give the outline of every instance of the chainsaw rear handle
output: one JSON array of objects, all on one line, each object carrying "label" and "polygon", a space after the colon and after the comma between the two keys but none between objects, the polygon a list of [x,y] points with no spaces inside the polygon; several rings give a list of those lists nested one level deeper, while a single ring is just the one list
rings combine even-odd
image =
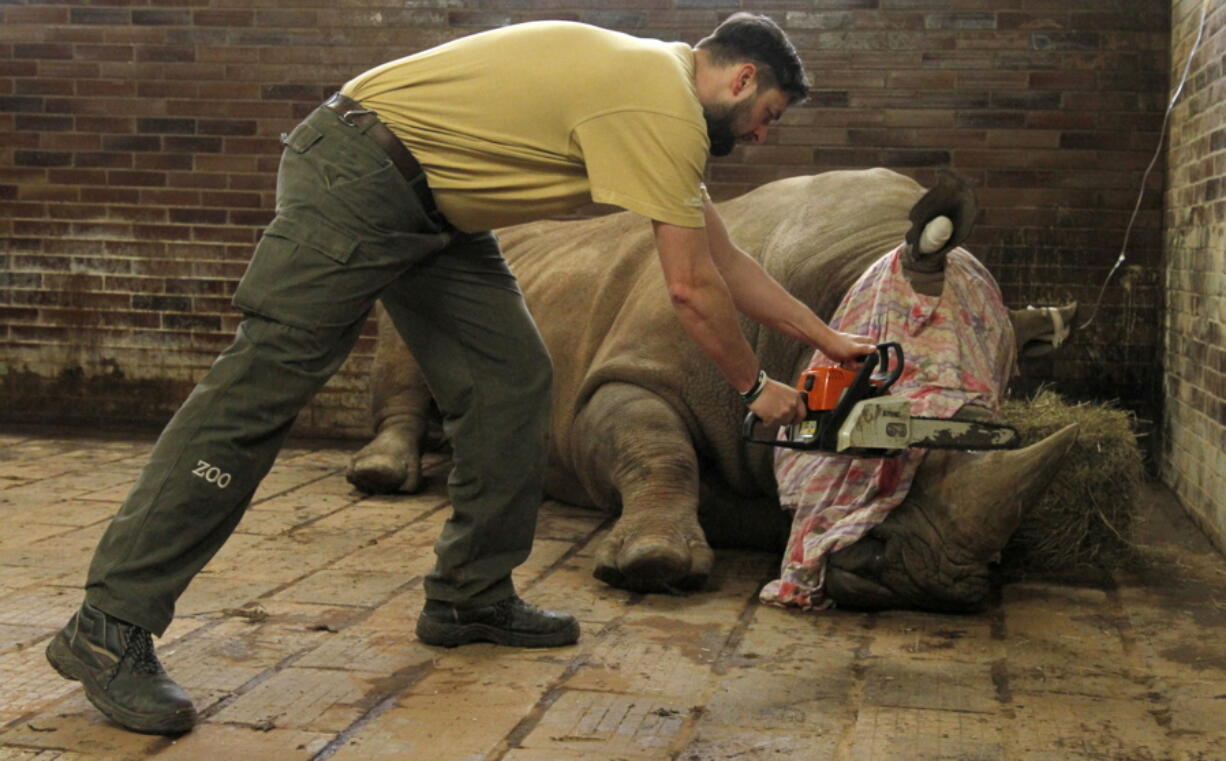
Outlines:
[{"label": "chainsaw rear handle", "polygon": [[[877,345],[877,352],[858,357],[863,363],[851,384],[840,397],[833,411],[829,412],[829,420],[825,422],[824,428],[836,432],[857,403],[865,399],[885,394],[901,375],[904,367],[904,354],[901,345],[896,342],[886,342]],[[764,444],[793,449],[812,449],[812,446],[774,439],[759,439],[754,437],[754,429],[760,421],[754,412],[748,411],[742,426],[742,439],[749,443]],[[879,365],[887,371],[881,376],[874,376],[873,372]],[[890,355],[892,351],[896,360],[895,368],[890,369]]]},{"label": "chainsaw rear handle", "polygon": [[746,442],[750,443],[770,445],[783,448],[802,450],[807,450],[813,448],[808,445],[795,443],[787,440],[771,439],[759,439],[754,437],[754,429],[761,420],[751,410],[745,417],[742,428],[742,439]]}]

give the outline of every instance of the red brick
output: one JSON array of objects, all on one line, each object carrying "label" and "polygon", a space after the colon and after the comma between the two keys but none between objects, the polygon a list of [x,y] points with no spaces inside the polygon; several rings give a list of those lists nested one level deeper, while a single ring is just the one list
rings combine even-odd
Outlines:
[{"label": "red brick", "polygon": [[257,236],[255,231],[242,228],[219,227],[215,228],[196,226],[192,228],[192,240],[202,242],[210,242],[255,243]]},{"label": "red brick", "polygon": [[[217,45],[201,45],[196,47],[197,60],[210,63],[255,63],[260,61],[262,51],[269,50],[280,54],[280,49],[265,49],[253,46],[246,46],[242,47],[225,44]],[[291,62],[287,54],[280,59],[282,63]],[[311,63],[317,63],[321,56],[317,55]]]},{"label": "red brick", "polygon": [[1072,71],[1038,71],[1029,73],[1029,85],[1032,89],[1073,90],[1092,90],[1097,84],[1097,77],[1094,72]]},{"label": "red brick", "polygon": [[227,220],[227,211],[222,209],[183,208],[185,209],[169,209],[169,221],[179,224],[225,224]]},{"label": "red brick", "polygon": [[252,25],[254,18],[254,13],[250,11],[197,10],[193,12],[193,22],[200,26],[243,27]]},{"label": "red brick", "polygon": [[265,174],[249,174],[243,175],[230,175],[230,188],[236,190],[253,190],[270,191],[275,190],[276,182],[275,175]]},{"label": "red brick", "polygon": [[[207,172],[240,173],[252,173],[261,172],[266,174],[268,170],[260,168],[257,158],[252,156],[232,156],[224,154],[200,154],[195,156],[197,170]],[[275,166],[271,169],[275,174]]]},{"label": "red brick", "polygon": [[177,225],[170,224],[160,225],[142,224],[133,226],[131,237],[137,240],[146,240],[161,241],[176,240],[184,237],[184,229]]},{"label": "red brick", "polygon": [[38,64],[33,61],[20,61],[4,60],[0,59],[0,77],[30,77],[35,76],[38,72]]},{"label": "red brick", "polygon": [[108,181],[114,185],[123,186],[161,187],[167,185],[167,175],[163,172],[116,170],[110,170],[108,174]]},{"label": "red brick", "polygon": [[279,26],[296,27],[316,27],[318,23],[318,13],[314,11],[298,10],[269,10],[256,10],[255,22],[258,27],[275,27]]},{"label": "red brick", "polygon": [[280,155],[282,147],[279,138],[268,137],[246,138],[226,137],[224,141],[224,152],[228,154],[247,154]]},{"label": "red brick", "polygon": [[73,45],[64,43],[27,43],[13,45],[12,57],[16,59],[57,60],[72,60],[74,56]]},{"label": "red brick", "polygon": [[101,140],[100,136],[89,134],[55,132],[40,136],[40,141],[43,148],[50,150],[59,150],[80,151],[96,150],[100,148]]},{"label": "red brick", "polygon": [[9,5],[1,9],[3,24],[62,24],[68,21],[69,10],[65,8],[38,6]]},{"label": "red brick", "polygon": [[119,44],[154,45],[166,43],[167,39],[166,29],[157,27],[129,26],[127,27],[112,27],[103,29],[103,40],[108,43]]},{"label": "red brick", "polygon": [[138,199],[143,203],[173,206],[198,206],[200,202],[200,191],[177,189],[141,189]]},{"label": "red brick", "polygon": [[77,60],[112,61],[129,61],[134,59],[134,48],[130,45],[97,45],[79,44],[73,46],[74,53],[73,58]]},{"label": "red brick", "polygon": [[46,98],[45,110],[50,113],[86,114],[91,115],[112,115],[116,114],[135,115],[144,114],[153,108],[155,104],[137,99],[103,98]]},{"label": "red brick", "polygon": [[228,184],[227,178],[225,174],[194,172],[187,173],[181,172],[170,172],[168,176],[168,186],[175,188],[193,188],[218,190],[226,188]]},{"label": "red brick", "polygon": [[270,209],[261,209],[248,211],[232,210],[228,212],[229,215],[228,220],[230,224],[263,228],[269,224],[275,215],[274,211]]},{"label": "red brick", "polygon": [[82,200],[91,202],[112,203],[137,203],[140,199],[140,194],[136,189],[128,188],[105,187],[103,188],[85,188],[82,192]]},{"label": "red brick", "polygon": [[34,201],[73,202],[79,200],[81,190],[77,187],[69,187],[58,185],[48,185],[44,186],[29,186],[21,188],[19,195],[21,200]]},{"label": "red brick", "polygon": [[79,131],[106,133],[132,133],[136,127],[134,118],[119,117],[75,116],[75,126]]},{"label": "red brick", "polygon": [[13,234],[18,236],[27,237],[62,237],[70,231],[70,223],[47,220],[15,220],[13,228]]},{"label": "red brick", "polygon": [[77,95],[95,97],[111,97],[116,98],[138,96],[137,83],[129,81],[101,80],[77,80],[75,91]]},{"label": "red brick", "polygon": [[74,81],[59,79],[17,79],[14,83],[13,92],[19,95],[70,95],[74,93]]},{"label": "red brick", "polygon": [[137,83],[137,93],[139,97],[156,98],[171,98],[195,97],[199,86],[195,83],[187,83],[176,81],[145,81]]},{"label": "red brick", "polygon": [[[191,13],[186,10],[134,9],[132,13],[132,23],[139,25],[177,25],[184,26],[191,23]],[[187,5],[190,3],[177,3],[177,5]]]},{"label": "red brick", "polygon": [[73,116],[59,116],[36,114],[17,114],[14,122],[16,130],[35,132],[68,131],[73,129]]},{"label": "red brick", "polygon": [[72,154],[68,152],[62,152],[35,150],[16,150],[13,155],[14,164],[18,166],[35,166],[52,167],[67,166],[72,163]]},{"label": "red brick", "polygon": [[122,205],[108,205],[106,212],[108,219],[148,223],[163,223],[167,221],[168,210],[163,208]]},{"label": "red brick", "polygon": [[75,8],[70,11],[69,21],[73,24],[97,24],[116,25],[129,24],[131,19],[130,11],[123,8]]},{"label": "red brick", "polygon": [[192,62],[196,60],[196,52],[194,48],[174,45],[142,45],[136,48],[135,60],[140,61],[175,62]]},{"label": "red brick", "polygon": [[135,154],[134,167],[138,169],[183,170],[189,170],[193,168],[193,156],[189,154],[163,153]]}]

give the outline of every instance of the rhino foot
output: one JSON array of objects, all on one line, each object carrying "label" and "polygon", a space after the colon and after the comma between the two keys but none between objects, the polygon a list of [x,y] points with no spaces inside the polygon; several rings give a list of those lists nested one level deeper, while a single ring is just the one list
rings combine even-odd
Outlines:
[{"label": "rhino foot", "polygon": [[346,472],[346,479],[357,488],[365,492],[374,494],[400,492],[411,493],[419,491],[422,486],[420,462],[420,452],[416,437],[401,427],[391,427],[380,431],[376,438],[353,456]]},{"label": "rhino foot", "polygon": [[705,585],[713,562],[713,554],[700,529],[696,524],[687,531],[672,525],[662,531],[658,528],[635,531],[633,526],[624,526],[624,519],[617,524],[598,550],[593,575],[599,580],[612,586],[636,592],[678,594],[699,590]]}]

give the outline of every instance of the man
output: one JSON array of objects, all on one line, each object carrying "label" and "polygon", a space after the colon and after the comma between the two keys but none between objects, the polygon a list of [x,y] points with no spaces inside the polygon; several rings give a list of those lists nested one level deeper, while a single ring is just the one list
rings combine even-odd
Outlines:
[{"label": "man", "polygon": [[592,200],[617,204],[651,218],[669,291],[683,326],[762,420],[782,425],[805,414],[796,391],[766,377],[736,323],[735,310],[844,360],[873,350],[866,340],[834,332],[732,244],[701,184],[707,153],[727,154],[738,140],[755,142],[808,88],[799,58],[781,31],[767,18],[737,13],[697,46],[640,39],[575,23],[538,22],[485,32],[385,64],[358,76],[287,135],[278,179],[276,216],[265,231],[234,299],[245,316],[233,344],[224,351],[164,431],[132,492],[100,543],[89,572],[84,605],[47,647],[48,660],[64,677],[83,681],[88,699],[115,721],[138,732],[185,732],[196,721],[193,703],[156,660],[151,637],[167,629],[177,597],[231,534],[303,406],[344,361],[376,299],[381,299],[417,360],[442,411],[454,454],[449,490],[454,511],[436,544],[437,564],[424,583],[427,600],[416,633],[427,644],[453,646],[480,640],[531,648],[577,642],[580,627],[570,614],[541,610],[517,598],[510,572],[529,555],[542,489],[551,374],[549,358],[490,229],[557,214]]}]

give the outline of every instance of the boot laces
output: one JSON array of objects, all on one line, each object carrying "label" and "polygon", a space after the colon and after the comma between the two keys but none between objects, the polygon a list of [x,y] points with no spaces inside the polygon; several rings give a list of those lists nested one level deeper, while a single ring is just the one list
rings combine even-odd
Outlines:
[{"label": "boot laces", "polygon": [[155,652],[150,632],[141,628],[134,626],[128,632],[126,647],[121,660],[128,659],[134,672],[155,675],[163,673],[163,668]]}]

